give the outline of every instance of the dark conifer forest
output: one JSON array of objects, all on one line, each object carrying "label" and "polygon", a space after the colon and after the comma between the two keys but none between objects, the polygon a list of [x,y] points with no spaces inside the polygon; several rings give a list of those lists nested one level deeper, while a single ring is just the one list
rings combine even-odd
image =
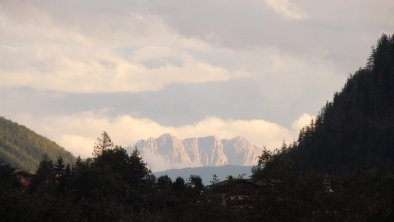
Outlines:
[{"label": "dark conifer forest", "polygon": [[[394,50],[394,36],[383,35],[374,47],[366,65],[351,75],[342,90],[334,95],[333,101],[327,103],[321,110],[319,115],[307,126],[301,130],[298,140],[290,144],[284,144],[274,152],[264,150],[254,168],[252,178],[248,179],[234,178],[229,177],[224,181],[218,181],[214,175],[210,185],[204,184],[198,175],[173,180],[167,176],[155,177],[150,171],[137,149],[129,155],[124,148],[114,144],[108,134],[103,132],[92,151],[94,157],[86,159],[77,158],[74,164],[69,164],[68,159],[59,155],[56,160],[43,156],[37,169],[30,174],[14,169],[15,163],[11,161],[0,164],[0,221],[259,221],[394,221]],[[4,146],[4,135],[0,141],[1,151],[12,145]]]},{"label": "dark conifer forest", "polygon": [[308,171],[313,171],[341,176],[352,176],[361,170],[370,169],[377,173],[393,169],[394,165],[394,71],[394,36],[383,35],[373,49],[366,66],[351,75],[341,91],[335,94],[332,102],[328,102],[322,109],[316,119],[300,132],[298,141],[293,145],[289,154],[294,162],[297,169],[303,172]]}]

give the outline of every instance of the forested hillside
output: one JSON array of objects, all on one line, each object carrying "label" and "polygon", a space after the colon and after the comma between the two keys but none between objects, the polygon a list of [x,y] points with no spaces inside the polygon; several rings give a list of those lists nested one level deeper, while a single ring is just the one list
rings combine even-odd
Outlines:
[{"label": "forested hillside", "polygon": [[367,64],[349,77],[347,82],[342,90],[334,95],[333,101],[326,104],[322,109],[315,121],[301,131],[297,142],[291,146],[289,153],[297,169],[304,171],[314,171],[344,176],[349,176],[361,170],[370,169],[380,172],[384,171],[394,166],[394,36],[383,35],[373,49]]},{"label": "forested hillside", "polygon": [[28,171],[33,172],[37,169],[38,164],[45,154],[50,158],[48,159],[56,160],[56,157],[62,156],[66,163],[72,163],[75,161],[75,157],[69,152],[68,152],[54,142],[44,137],[39,135],[26,127],[6,119],[4,117],[0,117],[0,160],[10,164],[15,167],[27,169]]}]

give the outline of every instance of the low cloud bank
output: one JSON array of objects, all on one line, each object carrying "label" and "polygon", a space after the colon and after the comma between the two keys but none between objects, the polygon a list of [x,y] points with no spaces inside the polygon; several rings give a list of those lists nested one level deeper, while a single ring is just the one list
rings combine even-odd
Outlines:
[{"label": "low cloud bank", "polygon": [[[169,133],[179,138],[196,137],[200,137],[213,135],[219,138],[232,138],[238,136],[244,137],[250,141],[254,145],[261,147],[265,146],[269,149],[274,149],[280,147],[284,140],[290,142],[297,138],[300,128],[308,124],[313,117],[308,114],[303,114],[293,122],[290,127],[283,126],[275,123],[260,119],[246,120],[241,120],[223,119],[216,117],[208,117],[192,124],[180,126],[170,126],[162,125],[150,119],[142,118],[138,118],[128,115],[123,115],[113,118],[111,118],[100,112],[84,112],[66,116],[53,116],[38,118],[26,113],[16,115],[12,119],[31,128],[37,132],[48,137],[61,145],[74,154],[83,157],[88,157],[91,155],[94,143],[96,139],[100,134],[102,130],[107,131],[115,143],[126,147],[134,144],[139,140],[151,137],[158,137],[165,133]],[[153,162],[163,162],[157,157],[145,157]]]}]

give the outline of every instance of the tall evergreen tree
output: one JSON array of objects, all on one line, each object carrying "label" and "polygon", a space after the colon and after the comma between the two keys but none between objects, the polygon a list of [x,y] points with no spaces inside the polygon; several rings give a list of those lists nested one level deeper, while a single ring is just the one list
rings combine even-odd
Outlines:
[{"label": "tall evergreen tree", "polygon": [[103,153],[103,151],[108,150],[114,148],[114,145],[111,139],[106,131],[103,131],[101,135],[101,137],[97,138],[97,140],[94,147],[93,155],[96,157]]},{"label": "tall evergreen tree", "polygon": [[55,174],[53,162],[49,158],[47,155],[44,155],[42,160],[40,162],[37,170],[35,175],[33,176],[32,183],[30,187],[31,191],[49,192],[53,192],[53,186],[55,183]]},{"label": "tall evergreen tree", "polygon": [[147,165],[143,160],[141,156],[139,151],[136,149],[134,150],[133,150],[129,157],[129,168],[130,176],[128,179],[131,184],[142,184],[148,175],[148,174],[152,172],[147,167]]},{"label": "tall evergreen tree", "polygon": [[[66,182],[66,170],[64,160],[61,156],[59,156],[54,166],[54,171],[55,183],[57,184],[58,190],[59,193],[63,193],[65,192]],[[69,167],[69,164],[66,165]]]},{"label": "tall evergreen tree", "polygon": [[60,155],[57,159],[55,164],[54,167],[55,176],[58,177],[60,177],[64,175],[65,171],[65,165],[64,160]]}]

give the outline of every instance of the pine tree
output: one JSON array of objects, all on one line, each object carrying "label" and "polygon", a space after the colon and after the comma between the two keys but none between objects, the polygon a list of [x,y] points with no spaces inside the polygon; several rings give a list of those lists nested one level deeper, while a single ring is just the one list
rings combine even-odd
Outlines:
[{"label": "pine tree", "polygon": [[32,183],[30,189],[33,191],[37,190],[42,191],[51,191],[49,190],[53,187],[54,179],[54,166],[52,160],[50,160],[48,156],[45,154],[40,162],[36,173],[33,177]]},{"label": "pine tree", "polygon": [[[57,188],[58,192],[63,194],[65,192],[66,182],[66,170],[64,160],[61,156],[59,156],[54,166],[54,179],[57,186]],[[69,167],[69,164],[66,165]]]},{"label": "pine tree", "polygon": [[102,154],[103,152],[103,151],[111,149],[115,146],[114,145],[111,139],[107,133],[106,131],[103,131],[100,138],[97,138],[97,140],[94,147],[93,155],[96,157]]},{"label": "pine tree", "polygon": [[54,166],[55,177],[58,178],[62,177],[64,175],[65,171],[65,165],[64,160],[60,155],[57,159],[57,160]]},{"label": "pine tree", "polygon": [[72,171],[70,165],[71,164],[67,164],[65,170],[65,176],[67,177],[71,177],[72,173]]},{"label": "pine tree", "polygon": [[128,179],[129,183],[133,185],[141,185],[142,183],[151,172],[149,168],[148,170],[147,165],[143,160],[138,150],[136,148],[131,154],[129,158],[129,171],[130,175]]}]

